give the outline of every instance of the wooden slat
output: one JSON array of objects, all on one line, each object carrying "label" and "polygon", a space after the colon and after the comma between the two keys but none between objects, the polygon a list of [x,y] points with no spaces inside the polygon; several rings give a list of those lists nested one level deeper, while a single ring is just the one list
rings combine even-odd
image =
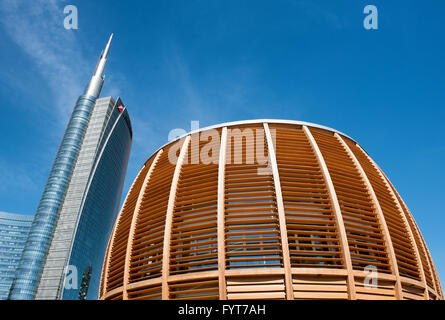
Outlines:
[{"label": "wooden slat", "polygon": [[[256,122],[216,128],[222,139],[215,140],[211,132],[202,131],[212,137],[211,142],[201,140],[198,134],[187,135],[174,143],[168,144],[149,159],[139,173],[126,197],[108,244],[100,285],[100,299],[175,299],[179,300],[222,299],[440,299],[443,295],[434,264],[416,223],[395,189],[375,162],[353,141],[331,131],[307,125]],[[366,269],[368,265],[376,266],[378,273],[377,288],[365,287]],[[212,148],[213,162],[202,164],[201,151],[210,146],[217,146]],[[178,161],[173,165],[169,160],[170,151],[179,153]],[[233,144],[233,128],[243,137]]]},{"label": "wooden slat", "polygon": [[339,141],[350,157],[359,171],[362,178],[364,182],[372,200],[380,221],[380,225],[382,229],[386,242],[389,254],[391,264],[393,272],[396,277],[396,298],[399,299],[402,297],[400,276],[396,258],[389,231],[381,208],[376,195],[368,178],[364,170],[355,156],[348,146],[341,137],[341,136],[336,133],[334,135]]},{"label": "wooden slat", "polygon": [[[276,155],[286,218],[286,225],[290,251],[290,258],[292,267],[302,267],[309,265],[322,268],[326,267],[339,268],[343,267],[340,250],[339,239],[331,202],[325,180],[316,155],[303,129],[295,126],[270,124],[270,128],[276,130]],[[319,257],[308,258],[308,250],[312,250],[314,255],[319,255]],[[304,154],[303,158],[299,154]],[[336,258],[328,258],[333,256]]]},{"label": "wooden slat", "polygon": [[397,199],[401,206],[410,226],[414,236],[415,236],[417,246],[422,259],[423,268],[427,283],[432,286],[436,294],[440,296],[443,299],[440,282],[438,279],[437,273],[434,268],[432,260],[428,249],[426,245],[415,221],[411,213],[403,200],[388,178],[382,170],[377,166],[379,170],[390,187]]},{"label": "wooden slat", "polygon": [[288,237],[287,238],[286,218],[284,208],[283,199],[281,189],[281,184],[278,169],[275,151],[275,148],[272,137],[271,132],[267,123],[263,123],[264,128],[268,150],[269,158],[269,165],[271,166],[274,183],[278,215],[279,226],[280,232],[282,253],[283,259],[283,264],[285,273],[286,295],[287,300],[293,300],[292,280]]},{"label": "wooden slat", "polygon": [[99,299],[101,300],[105,299],[106,290],[106,286],[108,270],[110,255],[111,244],[113,239],[113,235],[115,234],[116,223],[113,227],[111,234],[112,236],[109,238],[106,251],[104,260],[102,266],[101,277],[99,287]]},{"label": "wooden slat", "polygon": [[210,299],[214,300],[219,298],[218,287],[218,283],[220,281],[216,278],[211,278],[209,279],[199,279],[188,281],[169,282],[169,299],[176,300],[182,300],[205,299]]},{"label": "wooden slat", "polygon": [[257,292],[255,293],[234,293],[228,294],[228,300],[247,300],[266,299],[285,299],[285,293],[283,292]]},{"label": "wooden slat", "polygon": [[286,282],[283,275],[259,275],[254,277],[250,276],[238,277],[229,277],[227,280],[227,295],[229,300],[232,299],[286,299]]},{"label": "wooden slat", "polygon": [[123,286],[124,259],[125,257],[120,254],[123,252],[124,246],[128,237],[128,230],[126,227],[132,217],[137,198],[144,179],[148,171],[151,162],[153,159],[152,157],[140,170],[131,187],[124,201],[124,203],[119,214],[114,227],[109,246],[108,255],[106,258],[104,282],[104,292],[108,292],[119,287]]},{"label": "wooden slat", "polygon": [[173,213],[178,182],[180,175],[182,165],[187,154],[188,146],[190,142],[190,135],[188,135],[182,144],[180,153],[178,158],[175,169],[172,179],[167,209],[166,214],[163,248],[162,273],[162,299],[169,299],[169,295],[168,280],[170,265],[170,246],[172,223]]},{"label": "wooden slat", "polygon": [[[225,252],[226,272],[239,268],[254,267],[282,267],[283,262],[277,204],[273,175],[270,167],[266,161],[269,157],[268,148],[263,126],[255,125],[239,129],[238,133],[243,134],[250,137],[243,141],[232,139],[233,135],[239,128],[231,128],[227,133],[226,162],[224,180],[225,190],[224,199],[225,213],[224,217],[225,227],[225,242],[226,248]],[[240,257],[238,253],[239,249],[231,246],[240,244],[257,245],[257,250],[263,251],[256,258]],[[260,244],[268,244],[275,243],[279,251],[264,250]],[[269,209],[260,211],[253,209],[258,206]],[[243,163],[234,162],[239,158],[243,158]],[[255,158],[258,154],[265,159]],[[254,186],[254,191],[247,191]],[[263,213],[269,213],[268,218]],[[254,250],[252,245],[249,250]],[[255,161],[247,161],[250,159]],[[265,160],[265,162],[258,161]]]},{"label": "wooden slat", "polygon": [[296,299],[346,299],[350,298],[348,294],[347,275],[321,275],[323,276],[305,275],[302,274],[298,275],[294,275],[293,280],[294,295]]},{"label": "wooden slat", "polygon": [[343,220],[340,207],[333,183],[328,169],[320,150],[309,129],[305,126],[302,127],[316,155],[327,186],[328,192],[332,205],[333,210],[336,218],[336,224],[339,231],[340,238],[341,250],[348,275],[348,280],[347,282],[349,299],[354,300],[355,298],[355,282],[354,280],[352,264],[349,247]]},{"label": "wooden slat", "polygon": [[152,173],[143,194],[143,199],[140,205],[135,223],[135,228],[131,252],[128,286],[129,287],[131,283],[160,277],[162,272],[163,248],[165,221],[172,179],[176,165],[170,163],[169,154],[176,145],[170,145],[165,147],[156,164],[156,169]]},{"label": "wooden slat", "polygon": [[[354,163],[333,133],[322,130],[311,128],[310,131],[314,138],[318,146],[328,168],[340,208],[349,248],[353,270],[363,270],[367,265],[371,264],[375,265],[380,273],[386,273],[391,272],[386,246],[384,246],[384,239],[377,215],[365,184],[359,172]],[[348,187],[352,184],[354,185],[353,191]]]},{"label": "wooden slat", "polygon": [[137,219],[139,214],[141,204],[143,200],[143,196],[145,193],[149,180],[154,169],[160,157],[163,152],[163,149],[159,150],[151,163],[140,190],[133,214],[132,220],[129,233],[126,249],[126,251],[123,280],[123,299],[126,300],[128,299],[128,294],[127,290],[130,277],[130,271],[131,255],[133,247],[133,242]]},{"label": "wooden slat", "polygon": [[[400,236],[404,240],[399,250],[398,257],[396,251],[396,257],[400,266],[400,260],[409,259],[409,269],[412,270],[417,264],[418,272],[415,278],[424,282],[424,287],[427,288],[427,280],[425,275],[424,266],[413,231],[402,207],[396,195],[384,175],[382,171],[363,149],[356,144],[348,140],[345,140],[353,152],[361,157],[363,161],[367,160],[371,165],[373,167],[368,169],[368,173],[373,168],[380,178],[379,182],[383,184],[381,189],[384,185],[384,189],[380,196],[380,200],[384,200],[386,195],[388,204],[384,206],[383,213],[389,216],[392,210],[396,209],[398,214],[394,217],[394,224],[393,237]],[[429,300],[428,290],[425,290],[425,298]],[[405,234],[408,234],[408,239],[406,239]],[[391,204],[396,207],[392,209]],[[408,250],[408,254],[404,252]],[[405,232],[401,234],[403,230]]]}]

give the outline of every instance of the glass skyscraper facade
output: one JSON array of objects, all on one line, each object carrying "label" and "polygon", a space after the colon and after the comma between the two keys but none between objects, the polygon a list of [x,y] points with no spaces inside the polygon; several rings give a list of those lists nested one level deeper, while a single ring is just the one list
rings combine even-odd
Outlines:
[{"label": "glass skyscraper facade", "polygon": [[20,259],[28,234],[33,219],[33,215],[13,214],[0,212],[0,300],[4,300],[7,299],[9,290],[13,280],[14,274]]},{"label": "glass skyscraper facade", "polygon": [[[130,155],[131,126],[126,109],[121,114],[116,107],[112,112],[108,135],[101,152],[97,157],[81,208],[81,213],[68,262],[68,266],[75,266],[79,273],[79,290],[63,288],[59,295],[64,299],[97,299],[100,281],[100,276],[104,257],[110,233],[117,215],[122,194],[122,187],[124,180],[128,157],[115,155]],[[108,172],[121,173],[111,175]]]},{"label": "glass skyscraper facade", "polygon": [[76,103],[51,171],[30,230],[9,294],[9,299],[96,299],[98,294],[99,278],[108,238],[117,215],[132,142],[132,130],[128,113],[120,98],[116,100],[110,97],[98,98],[104,81],[103,72],[112,36],[100,58],[90,82]]},{"label": "glass skyscraper facade", "polygon": [[111,98],[102,98],[97,100],[79,155],[54,234],[35,298],[40,299],[62,299],[62,293],[65,299],[77,299],[80,285],[75,283],[68,285],[69,290],[65,290],[63,282],[65,271],[78,273],[80,278],[86,267],[92,266],[91,284],[89,284],[88,297],[97,298],[98,280],[96,285],[95,277],[99,278],[106,247],[106,237],[110,232],[117,213],[122,193],[122,189],[130,151],[132,134],[128,114],[120,99],[116,102]]},{"label": "glass skyscraper facade", "polygon": [[[79,153],[61,205],[60,212],[51,237],[41,270],[32,270],[33,264],[24,265],[16,273],[33,272],[38,278],[28,287],[32,294],[31,299],[96,299],[98,294],[99,279],[108,238],[118,212],[131,147],[132,131],[129,115],[121,100],[114,101],[111,97],[97,99],[92,109],[90,118],[86,126],[84,138],[79,146]],[[18,294],[17,289],[13,288],[10,295]],[[73,279],[65,284],[65,276]],[[22,259],[29,259],[25,251]],[[28,241],[32,245],[32,237],[31,233]],[[31,253],[37,249],[31,246]],[[41,220],[36,216],[36,221]]]},{"label": "glass skyscraper facade", "polygon": [[73,111],[51,171],[31,227],[28,238],[11,287],[9,298],[21,300],[34,298],[48,251],[60,213],[61,208],[64,202],[65,198],[88,125],[96,100],[93,96],[82,95],[78,99]]}]

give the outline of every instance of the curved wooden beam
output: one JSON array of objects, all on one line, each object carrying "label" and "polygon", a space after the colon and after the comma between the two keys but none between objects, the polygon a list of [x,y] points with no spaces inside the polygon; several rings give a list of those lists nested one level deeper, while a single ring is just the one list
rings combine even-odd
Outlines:
[{"label": "curved wooden beam", "polygon": [[440,282],[437,275],[437,271],[435,269],[434,263],[431,257],[431,255],[426,245],[425,241],[421,232],[410,211],[404,201],[400,195],[391,183],[387,176],[386,176],[382,170],[383,175],[388,182],[394,192],[400,200],[400,203],[406,211],[408,219],[410,219],[421,244],[421,248],[424,252],[428,267],[430,272],[430,276],[432,277],[434,289],[437,296],[440,296],[443,300],[443,296],[440,285]]},{"label": "curved wooden beam", "polygon": [[105,272],[105,274],[103,280],[104,281],[103,286],[103,295],[107,295],[106,294],[109,290],[107,287],[108,283],[109,269],[110,261],[112,254],[113,250],[113,246],[115,239],[117,230],[121,220],[123,211],[124,211],[127,202],[141,173],[142,173],[145,167],[145,163],[140,170],[138,174],[134,180],[127,194],[118,216],[114,225],[111,237],[110,238],[109,244],[109,248],[107,248],[108,253],[106,257],[106,261],[104,264],[104,270],[101,272]]},{"label": "curved wooden beam", "polygon": [[354,163],[360,174],[365,184],[367,190],[370,196],[377,213],[385,240],[386,246],[388,251],[390,264],[393,272],[396,277],[396,283],[395,287],[396,293],[396,299],[403,299],[402,292],[401,281],[396,258],[392,242],[386,222],[381,208],[376,195],[368,178],[364,170],[355,156],[346,143],[338,133],[334,133],[334,135],[342,145]]},{"label": "curved wooden beam", "polygon": [[[102,267],[101,276],[99,287],[99,300],[103,300],[104,299],[107,292],[106,286],[107,282],[106,275],[107,277],[109,259],[110,249],[111,244],[112,240],[112,236],[108,239],[108,242],[107,247]],[[111,235],[113,236],[116,223],[113,227]]]},{"label": "curved wooden beam", "polygon": [[144,197],[145,192],[152,173],[159,159],[163,152],[163,148],[157,152],[157,153],[145,177],[139,193],[135,208],[134,210],[131,224],[127,243],[125,261],[123,280],[123,300],[128,300],[128,293],[127,291],[129,282],[130,274],[130,269],[131,255],[133,246],[133,242],[136,225],[139,214],[141,204]]},{"label": "curved wooden beam", "polygon": [[429,297],[428,290],[428,286],[426,282],[426,279],[420,255],[414,236],[401,205],[398,200],[393,190],[389,184],[388,181],[383,174],[382,170],[378,166],[360,146],[357,143],[356,145],[359,149],[371,163],[374,168],[378,172],[379,176],[384,183],[392,198],[395,203],[404,223],[407,230],[410,241],[412,242],[415,253],[416,258],[420,272],[421,278],[425,288],[425,297],[428,301]]},{"label": "curved wooden beam", "polygon": [[219,157],[218,170],[218,178],[217,213],[217,236],[218,258],[218,268],[219,290],[219,296],[220,300],[227,300],[227,296],[225,274],[225,204],[225,171],[227,136],[227,127],[222,128]]},{"label": "curved wooden beam", "polygon": [[177,188],[183,163],[185,158],[187,155],[188,146],[190,142],[191,137],[192,136],[188,135],[182,145],[181,149],[176,165],[171,185],[166,215],[164,237],[163,251],[162,272],[162,299],[166,301],[169,297],[168,279],[170,264],[170,245],[172,226],[173,215],[176,195]]},{"label": "curved wooden beam", "polygon": [[421,233],[420,232],[419,228],[416,224],[416,228],[419,234],[420,234],[421,240],[426,251],[427,257],[427,259],[431,267],[431,271],[433,276],[433,282],[435,282],[436,290],[436,295],[442,299],[443,301],[444,297],[443,292],[436,268],[430,252],[429,251],[426,245],[426,243]]},{"label": "curved wooden beam", "polygon": [[440,281],[438,280],[437,271],[435,270],[434,263],[429,252],[422,234],[410,211],[402,198],[383,171],[381,170],[384,177],[387,181],[396,196],[400,199],[400,203],[407,212],[408,219],[410,219],[418,236],[421,243],[421,246],[426,258],[429,270],[430,270],[430,274],[433,280],[433,284],[436,295],[441,297],[443,300],[443,296],[440,285]]},{"label": "curved wooden beam", "polygon": [[334,213],[340,236],[340,241],[345,267],[346,265],[347,275],[348,291],[349,299],[354,300],[356,299],[356,295],[355,282],[352,264],[348,242],[346,232],[340,207],[334,186],[328,169],[323,156],[318,146],[309,129],[305,126],[302,127],[311,145],[321,169],[328,191]]},{"label": "curved wooden beam", "polygon": [[288,300],[294,300],[292,278],[290,258],[288,237],[287,232],[286,219],[282,194],[281,185],[275,151],[274,147],[275,148],[271,134],[268,123],[263,123],[265,133],[266,137],[269,157],[269,164],[272,170],[273,177],[277,204],[278,217],[280,229],[282,253],[283,257],[283,261],[285,281],[286,295]]}]

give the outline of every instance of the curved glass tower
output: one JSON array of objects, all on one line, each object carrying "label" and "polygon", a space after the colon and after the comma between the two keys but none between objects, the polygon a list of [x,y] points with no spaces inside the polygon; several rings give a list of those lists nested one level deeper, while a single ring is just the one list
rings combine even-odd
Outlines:
[{"label": "curved glass tower", "polygon": [[[81,278],[84,270],[78,270],[78,266],[71,264],[70,255],[87,248],[98,234],[105,236],[109,233],[117,212],[130,151],[132,135],[128,114],[120,99],[115,102],[111,97],[98,99],[104,80],[103,74],[112,37],[112,34],[100,58],[95,71],[83,95],[78,98],[60,146],[41,199],[19,264],[9,294],[9,299],[61,299],[64,291],[66,270],[70,276],[69,289],[80,291],[80,283],[84,283],[83,292],[88,288],[91,279],[96,271],[95,262],[90,262],[91,272],[86,272],[83,282]],[[99,250],[105,246],[93,242],[94,252],[89,253],[102,260],[104,253]],[[109,210],[98,211],[99,207]],[[88,222],[88,228],[81,227]],[[98,223],[94,224],[94,219],[98,219]],[[89,293],[95,293],[92,288]],[[102,214],[102,218],[95,217]],[[82,294],[80,298],[87,297]]]},{"label": "curved glass tower", "polygon": [[[70,247],[64,270],[77,272],[78,283],[74,285],[60,281],[57,298],[73,300],[78,299],[97,299],[102,265],[109,236],[118,212],[126,170],[130,152],[132,132],[130,120],[126,109],[120,111],[118,106],[122,104],[119,98],[112,111],[106,134],[101,141],[102,147],[96,154],[96,159],[89,178],[80,207],[80,212]],[[45,271],[38,291],[37,298],[54,298],[46,295],[54,291],[52,286],[47,287],[44,283]]]}]

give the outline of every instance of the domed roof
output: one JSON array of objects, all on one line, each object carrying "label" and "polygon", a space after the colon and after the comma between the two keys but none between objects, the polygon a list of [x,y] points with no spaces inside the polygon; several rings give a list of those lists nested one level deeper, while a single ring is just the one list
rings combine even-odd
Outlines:
[{"label": "domed roof", "polygon": [[110,240],[103,268],[100,294],[102,299],[250,299],[254,298],[303,299],[443,299],[439,280],[433,262],[420,232],[410,212],[389,180],[377,165],[355,141],[338,131],[319,125],[296,121],[261,119],[226,123],[190,132],[164,145],[151,156],[140,171],[127,195]]}]

